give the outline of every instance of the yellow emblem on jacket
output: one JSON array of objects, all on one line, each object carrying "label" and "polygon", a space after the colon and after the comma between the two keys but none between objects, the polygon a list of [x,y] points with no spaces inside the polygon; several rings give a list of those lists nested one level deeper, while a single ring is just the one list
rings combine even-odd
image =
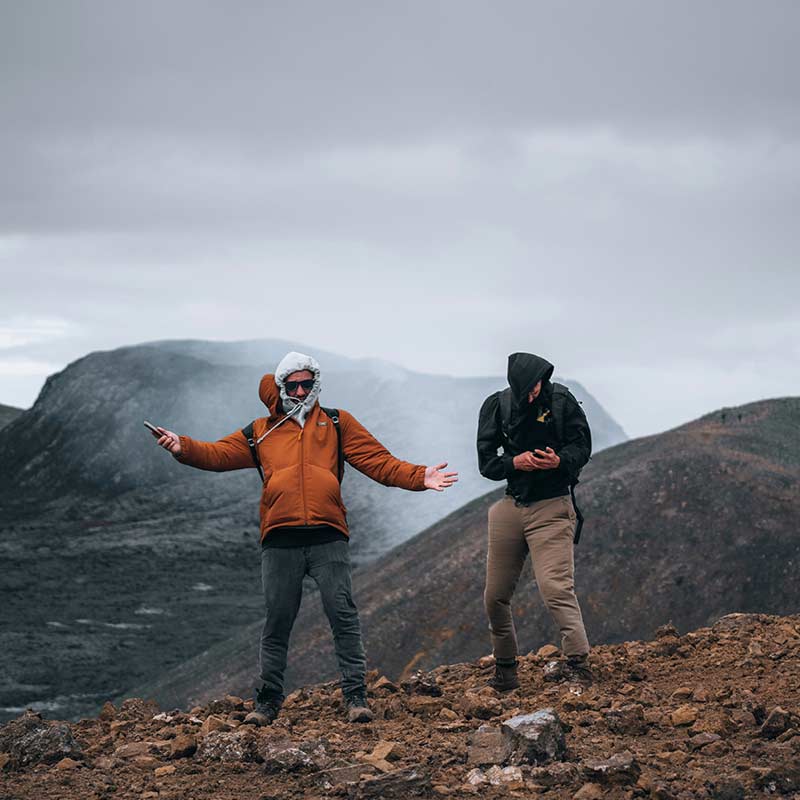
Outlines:
[{"label": "yellow emblem on jacket", "polygon": [[542,414],[537,417],[537,422],[542,423],[546,423],[548,418],[551,414],[551,410],[547,409],[542,412]]}]

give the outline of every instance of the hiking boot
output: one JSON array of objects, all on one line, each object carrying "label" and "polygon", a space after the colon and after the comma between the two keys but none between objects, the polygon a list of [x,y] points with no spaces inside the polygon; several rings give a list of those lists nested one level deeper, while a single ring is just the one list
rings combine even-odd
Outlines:
[{"label": "hiking boot", "polygon": [[344,697],[348,715],[348,721],[352,723],[362,723],[371,722],[374,718],[374,714],[368,705],[365,692],[362,691],[353,693]]},{"label": "hiking boot", "polygon": [[516,661],[512,664],[502,664],[496,661],[495,668],[495,673],[488,683],[489,686],[499,692],[503,692],[510,691],[519,687],[517,671],[517,666]]},{"label": "hiking boot", "polygon": [[261,727],[270,725],[278,716],[281,706],[281,698],[274,695],[269,694],[263,686],[256,693],[254,710],[245,717],[242,724],[250,724]]},{"label": "hiking boot", "polygon": [[588,659],[585,654],[584,656],[577,656],[569,657],[567,661],[567,673],[571,679],[579,683],[584,686],[591,686],[594,682],[594,675],[588,663]]}]

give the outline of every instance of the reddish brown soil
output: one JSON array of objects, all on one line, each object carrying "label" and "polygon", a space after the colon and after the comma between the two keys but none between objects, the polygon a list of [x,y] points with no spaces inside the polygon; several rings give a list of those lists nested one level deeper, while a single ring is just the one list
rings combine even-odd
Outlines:
[{"label": "reddish brown soil", "polygon": [[[242,702],[230,697],[189,713],[167,712],[172,720],[153,720],[158,710],[141,700],[126,701],[120,709],[107,706],[101,717],[69,724],[84,753],[76,764],[19,766],[0,755],[0,799],[75,798],[218,798],[224,800],[339,796],[354,797],[571,797],[737,798],[800,794],[800,616],[730,615],[712,626],[679,637],[668,625],[654,641],[596,647],[590,659],[598,680],[593,687],[582,691],[569,683],[548,683],[542,675],[548,653],[534,654],[521,659],[521,689],[501,696],[484,686],[493,669],[491,659],[440,667],[427,674],[443,691],[438,698],[413,689],[409,692],[371,675],[370,701],[377,720],[356,726],[344,721],[340,692],[331,683],[298,691],[289,697],[277,722],[267,729],[240,725]],[[565,766],[521,767],[521,779],[500,785],[465,783],[475,764],[467,762],[470,735],[482,725],[498,726],[506,718],[550,706],[555,708],[567,728]],[[227,723],[254,760],[222,762],[203,758],[201,724],[212,714]],[[284,772],[269,758],[268,747],[284,740],[299,744],[322,741],[319,763]],[[588,763],[626,751],[633,755],[641,774],[619,777],[619,783],[587,775]],[[191,736],[202,745],[194,756],[171,757],[177,736]],[[392,789],[392,776],[400,780],[415,770],[414,789]],[[332,767],[344,764],[356,764],[343,779]],[[378,745],[385,757],[369,758]],[[162,767],[175,767],[170,774],[155,773]]]}]

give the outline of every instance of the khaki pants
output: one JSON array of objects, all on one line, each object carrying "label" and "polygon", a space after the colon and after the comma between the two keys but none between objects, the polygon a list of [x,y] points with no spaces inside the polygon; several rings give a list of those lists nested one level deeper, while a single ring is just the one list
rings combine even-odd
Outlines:
[{"label": "khaki pants", "polygon": [[567,657],[585,655],[590,650],[574,586],[573,537],[576,519],[574,508],[569,495],[535,502],[526,507],[516,505],[512,497],[506,496],[488,509],[488,548],[486,582],[484,600],[490,627],[495,659],[510,661],[517,657],[518,648],[511,607],[511,601],[526,558],[530,552],[534,575],[543,601],[561,630],[562,648]]}]

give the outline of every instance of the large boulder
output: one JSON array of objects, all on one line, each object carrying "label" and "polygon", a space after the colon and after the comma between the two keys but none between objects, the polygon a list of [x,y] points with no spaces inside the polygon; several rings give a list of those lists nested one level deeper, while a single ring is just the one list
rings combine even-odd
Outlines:
[{"label": "large boulder", "polygon": [[81,758],[81,748],[74,738],[67,723],[46,721],[38,713],[26,711],[23,715],[0,727],[0,752],[9,754],[8,767],[19,768],[37,764],[55,764],[68,757],[75,759]]},{"label": "large boulder", "polygon": [[556,712],[551,708],[543,708],[531,714],[515,716],[504,722],[501,727],[503,734],[508,740],[511,752],[510,763],[515,765],[528,764],[542,764],[557,760],[563,760],[566,750],[564,728]]}]

